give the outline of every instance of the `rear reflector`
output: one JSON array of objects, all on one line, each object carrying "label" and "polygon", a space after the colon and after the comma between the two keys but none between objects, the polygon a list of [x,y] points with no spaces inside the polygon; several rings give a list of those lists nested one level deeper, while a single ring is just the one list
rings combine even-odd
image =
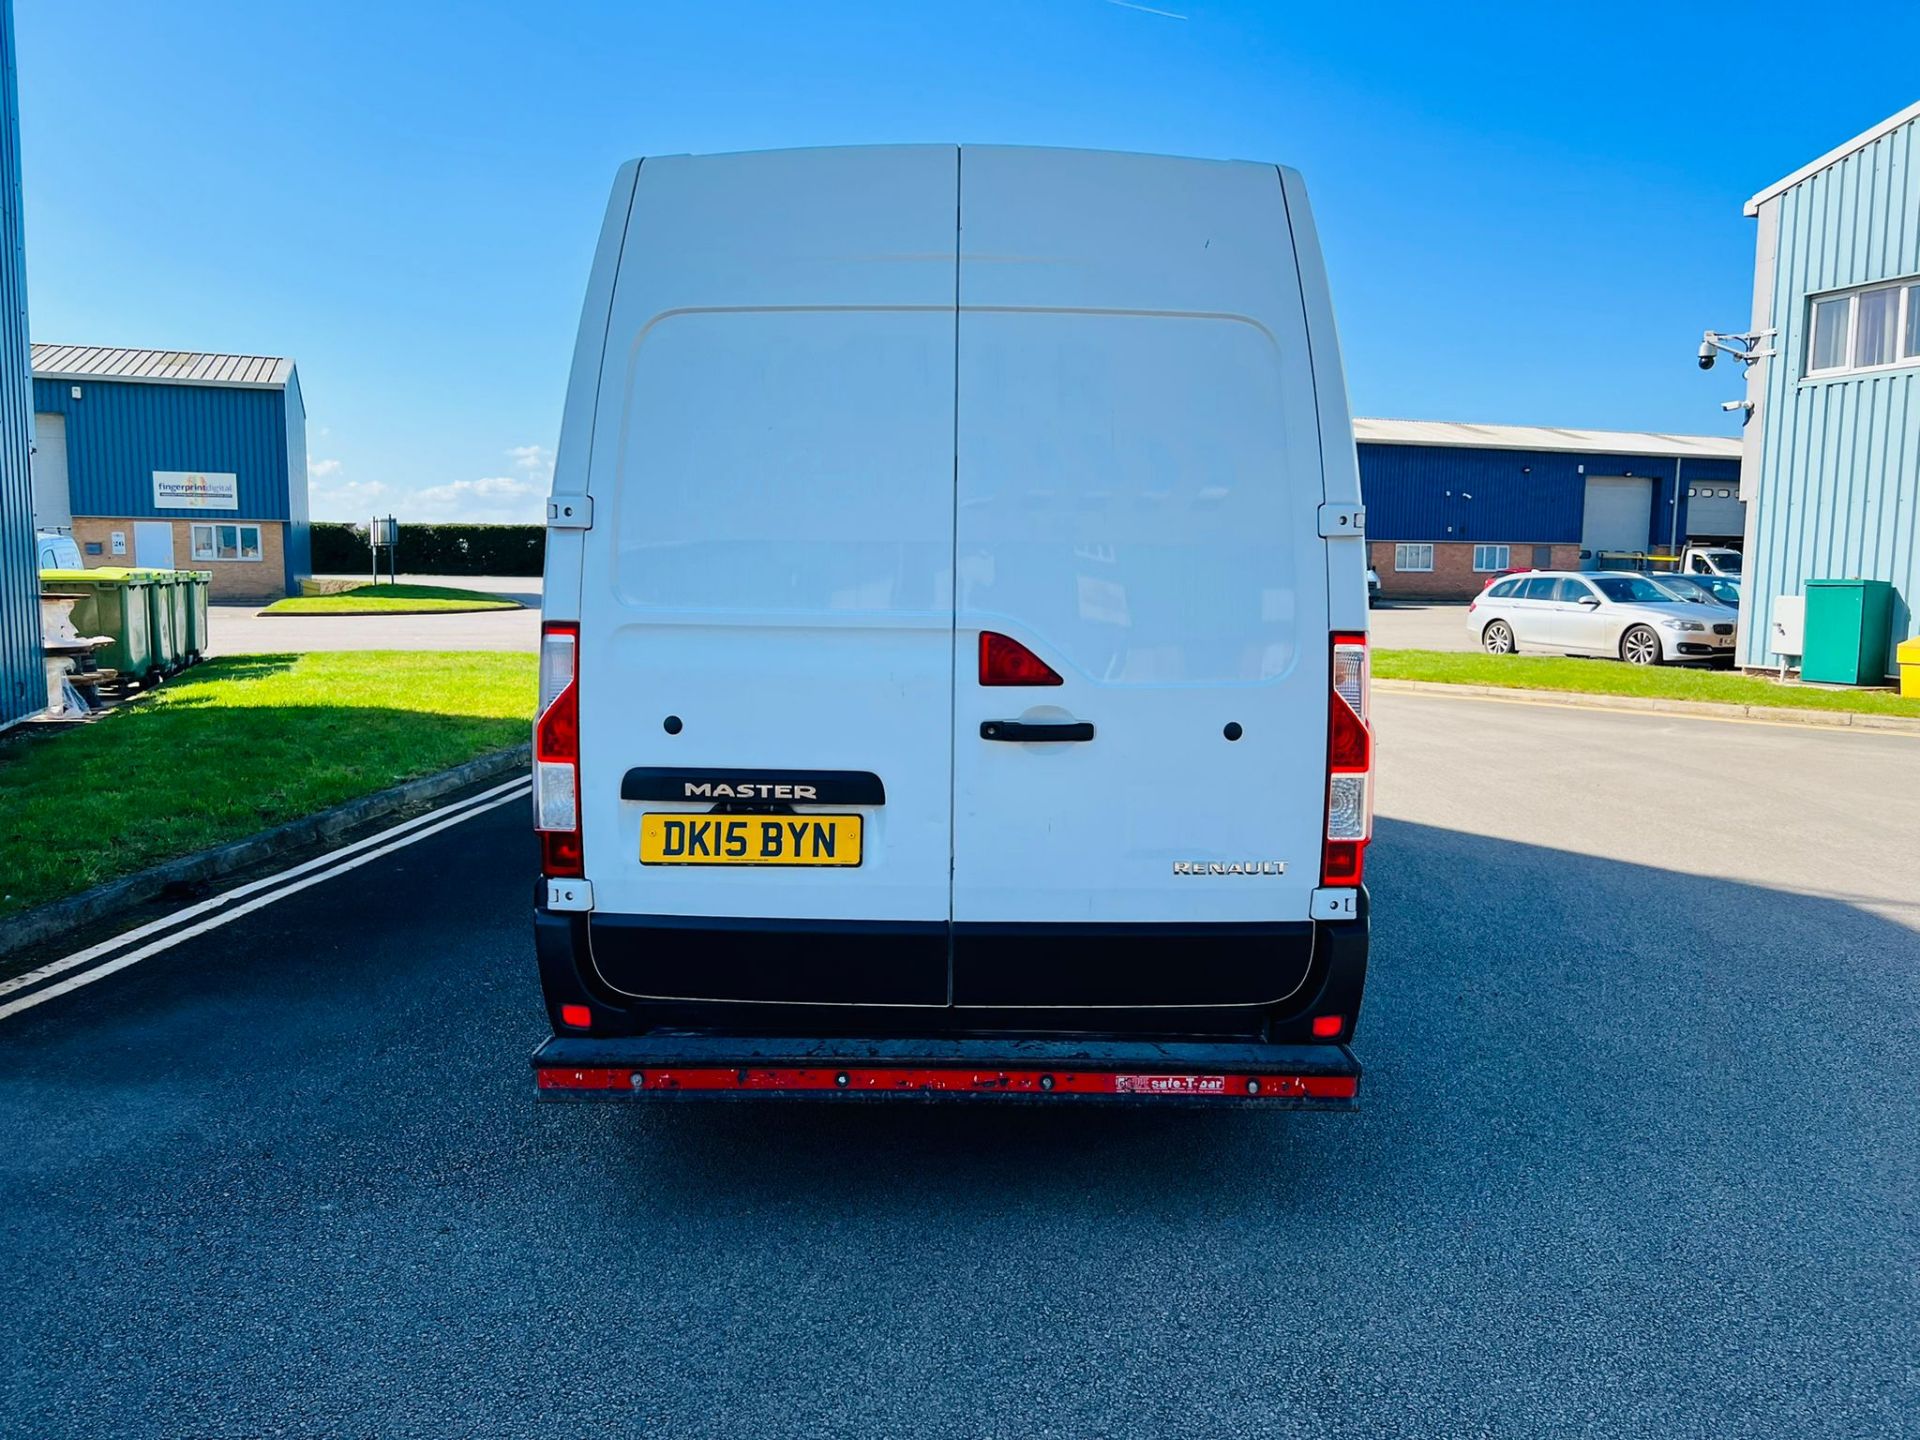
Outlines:
[{"label": "rear reflector", "polygon": [[980,635],[979,683],[984,686],[1057,686],[1063,683],[1061,676],[1023,644],[1003,634],[983,630]]},{"label": "rear reflector", "polygon": [[561,1017],[563,1024],[572,1027],[585,1029],[591,1027],[592,1017],[590,1008],[582,1004],[566,1004],[561,1007]]},{"label": "rear reflector", "polygon": [[1339,1035],[1344,1025],[1344,1017],[1336,1014],[1316,1016],[1312,1022],[1311,1030],[1314,1037],[1327,1038]]},{"label": "rear reflector", "polygon": [[793,1068],[676,1067],[644,1070],[540,1068],[535,1075],[541,1090],[718,1093],[913,1093],[1199,1097],[1289,1099],[1352,1099],[1358,1094],[1355,1075],[1082,1073],[1058,1071],[887,1067]]},{"label": "rear reflector", "polygon": [[1362,877],[1363,863],[1361,846],[1363,842],[1328,840],[1324,846],[1322,884],[1331,887],[1350,887],[1359,885]]}]

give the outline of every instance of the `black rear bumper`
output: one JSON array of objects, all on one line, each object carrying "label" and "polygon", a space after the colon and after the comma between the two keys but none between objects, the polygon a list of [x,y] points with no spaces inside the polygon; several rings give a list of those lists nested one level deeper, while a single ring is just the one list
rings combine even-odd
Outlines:
[{"label": "black rear bumper", "polygon": [[1124,1038],[922,1037],[879,1040],[842,1037],[757,1037],[659,1032],[639,1039],[552,1038],[531,1056],[539,1098],[550,1101],[739,1099],[900,1100],[975,1100],[1216,1105],[1237,1102],[1282,1109],[1353,1109],[1361,1068],[1346,1046],[1268,1045],[1243,1042],[1156,1042]]},{"label": "black rear bumper", "polygon": [[[1208,1103],[1237,1098],[1309,1108],[1351,1108],[1360,1071],[1349,1047],[1361,1005],[1369,953],[1365,891],[1356,919],[1285,927],[1218,927],[1197,947],[1193,926],[1053,926],[1043,934],[992,936],[1004,958],[990,992],[972,995],[957,981],[912,1000],[842,996],[831,986],[770,993],[739,981],[785,970],[770,986],[791,985],[790,963],[805,954],[832,955],[833,936],[772,921],[706,949],[718,978],[734,977],[736,999],[642,998],[610,985],[593,952],[607,919],[537,909],[534,934],[553,1036],[532,1058],[540,1094],[545,1099],[626,1099],[745,1095],[889,1098],[1184,1099]],[[882,974],[891,948],[897,961],[911,961],[911,937],[845,936],[853,973]],[[636,958],[649,940],[692,958],[674,927],[641,925],[630,932]],[[1095,1003],[1061,1003],[1068,993]]]}]

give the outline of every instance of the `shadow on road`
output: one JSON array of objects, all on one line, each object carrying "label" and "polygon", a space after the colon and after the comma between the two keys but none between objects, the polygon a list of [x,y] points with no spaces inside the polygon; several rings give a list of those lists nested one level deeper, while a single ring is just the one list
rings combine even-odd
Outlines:
[{"label": "shadow on road", "polygon": [[[1374,855],[1375,965],[1357,1047],[1369,1070],[1358,1115],[928,1106],[538,1106],[523,1058],[541,1026],[524,904],[533,859],[521,815],[502,812],[250,916],[213,946],[177,948],[90,991],[10,1020],[0,1051],[0,1430],[45,1437],[177,1433],[188,1415],[208,1434],[410,1433],[595,1434],[642,1410],[657,1434],[1874,1435],[1910,1432],[1920,1162],[1920,935],[1852,904],[1386,820]],[[1896,866],[1863,863],[1858,888],[1892,894]]]},{"label": "shadow on road", "polygon": [[1368,1068],[1359,1115],[984,1106],[676,1105],[627,1112],[613,1204],[670,1216],[714,1207],[799,1206],[826,1214],[1044,1206],[1091,1220],[1132,1210],[1322,1207],[1316,1225],[1402,1228],[1446,1211],[1485,1222],[1591,1208],[1590,1219],[1730,1204],[1748,1216],[1747,1240],[1781,1240],[1785,1215],[1831,1215],[1835,1190],[1891,1204],[1897,1178],[1915,1179],[1920,1087],[1920,934],[1848,903],[1384,819],[1373,859],[1374,943],[1368,998],[1354,1048]]}]

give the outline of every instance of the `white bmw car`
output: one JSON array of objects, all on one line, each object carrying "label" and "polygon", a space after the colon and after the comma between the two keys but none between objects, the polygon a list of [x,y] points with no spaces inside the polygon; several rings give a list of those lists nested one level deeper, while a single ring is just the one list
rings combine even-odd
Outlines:
[{"label": "white bmw car", "polygon": [[1722,605],[1681,600],[1643,575],[1627,572],[1534,572],[1502,578],[1468,605],[1467,624],[1488,653],[1504,655],[1524,651],[1613,657],[1632,664],[1732,661],[1738,612]]}]

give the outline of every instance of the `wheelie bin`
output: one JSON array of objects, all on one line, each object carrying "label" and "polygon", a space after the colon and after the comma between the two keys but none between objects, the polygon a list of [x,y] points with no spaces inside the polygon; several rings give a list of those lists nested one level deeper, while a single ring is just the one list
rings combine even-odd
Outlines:
[{"label": "wheelie bin", "polygon": [[39,572],[41,588],[84,597],[73,607],[72,620],[77,633],[87,636],[107,635],[112,643],[93,652],[99,666],[117,671],[123,680],[145,681],[158,667],[152,642],[151,584],[142,573],[118,567],[44,570]]},{"label": "wheelie bin", "polygon": [[199,661],[205,656],[208,644],[209,600],[211,572],[192,570],[176,571],[178,583],[184,595],[187,626],[187,641],[186,648],[190,663]]},{"label": "wheelie bin", "polygon": [[139,569],[129,572],[148,581],[149,624],[153,647],[155,671],[171,675],[184,665],[184,608],[180,604],[175,572],[171,570]]}]

